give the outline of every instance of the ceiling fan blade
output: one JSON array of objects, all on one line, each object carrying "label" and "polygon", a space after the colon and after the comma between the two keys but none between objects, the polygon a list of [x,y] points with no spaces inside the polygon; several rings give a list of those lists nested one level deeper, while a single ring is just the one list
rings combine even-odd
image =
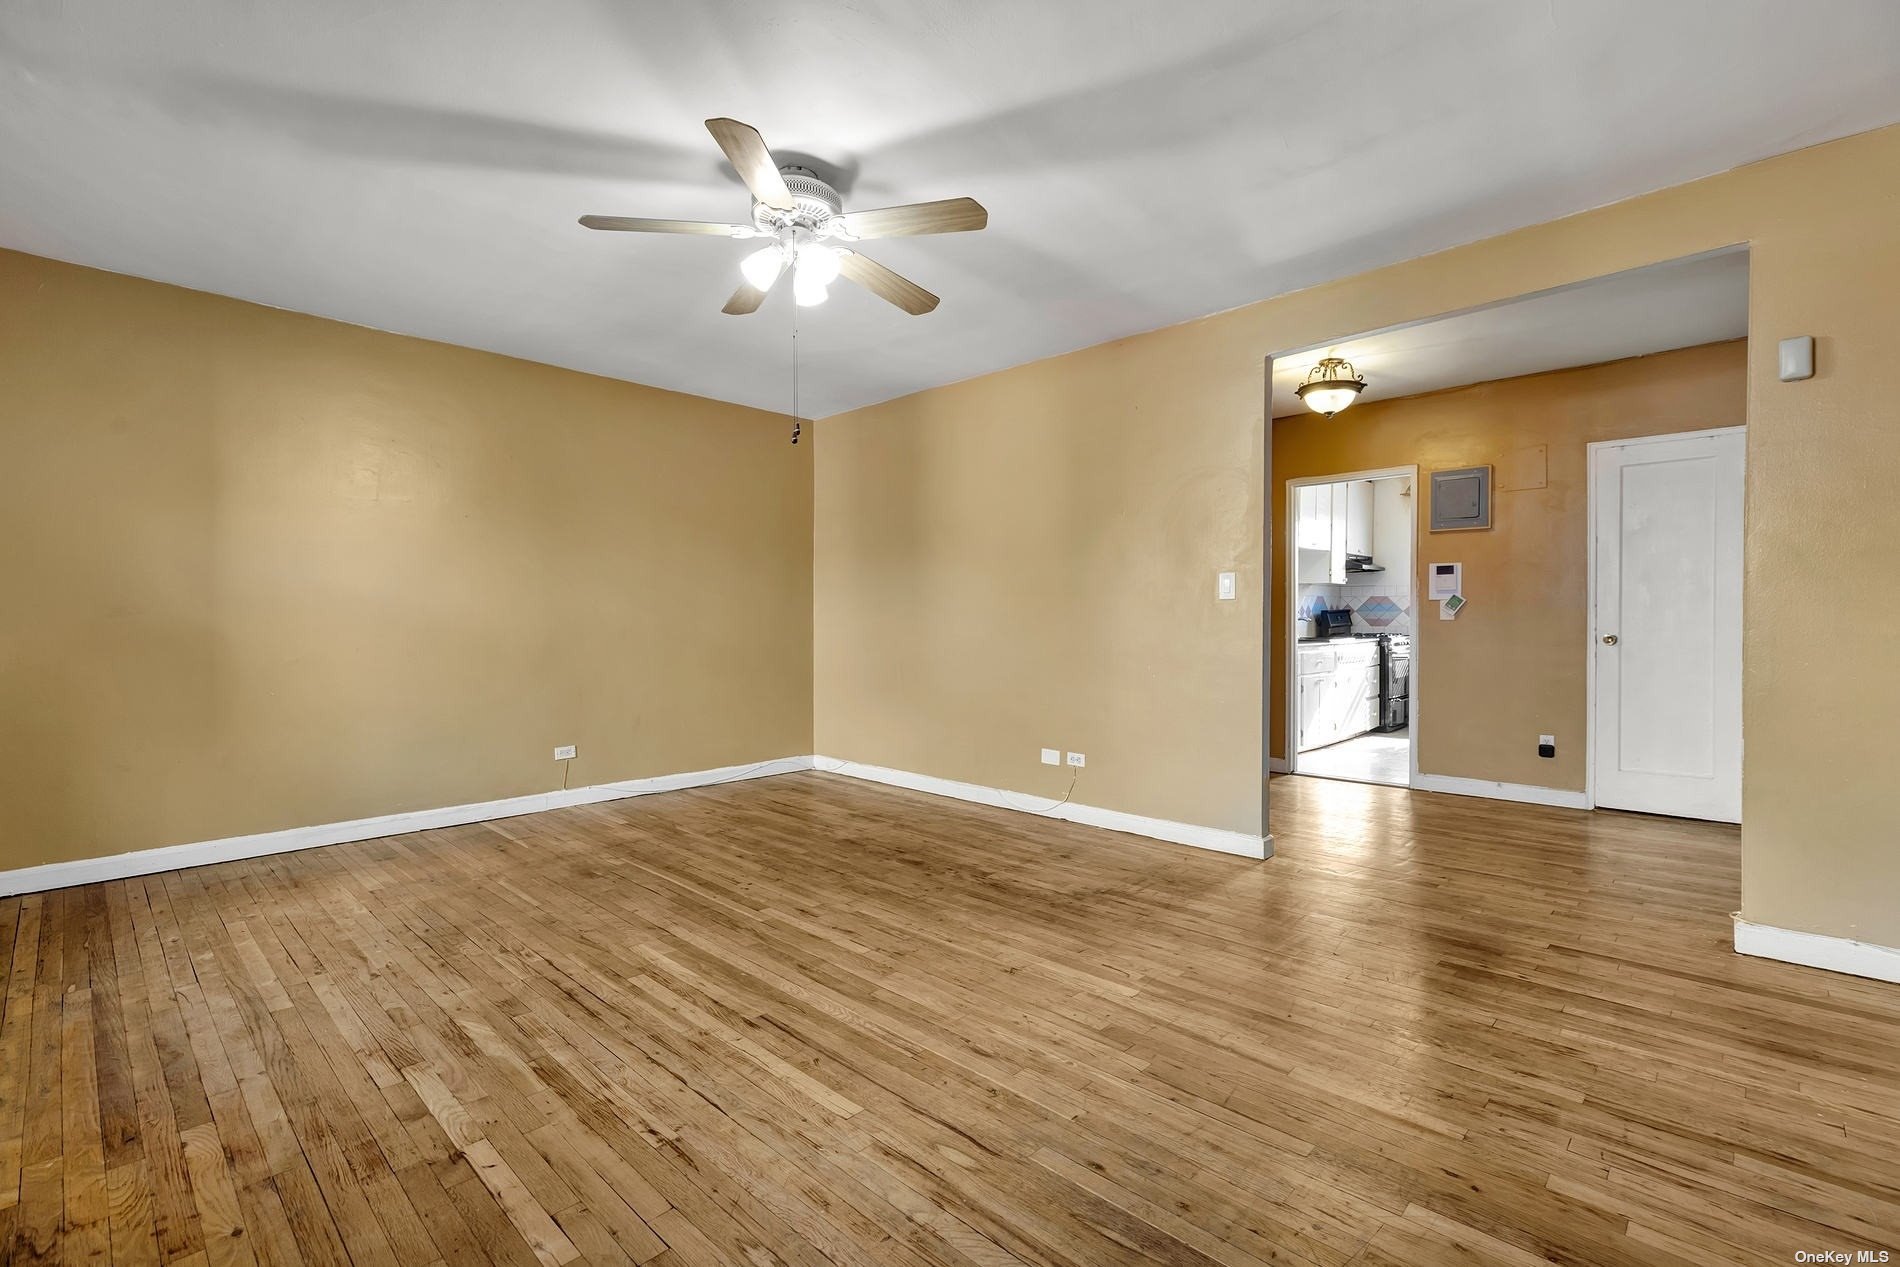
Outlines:
[{"label": "ceiling fan blade", "polygon": [[[771,286],[761,289],[752,285],[748,282],[743,282],[723,307],[722,312],[728,315],[747,315],[757,311],[771,291]],[[774,287],[778,279],[774,278]]]},{"label": "ceiling fan blade", "polygon": [[758,131],[747,124],[724,117],[706,120],[706,126],[744,183],[758,201],[779,210],[795,210],[797,205],[779,172],[777,164]]},{"label": "ceiling fan blade", "polygon": [[750,226],[723,223],[596,215],[588,215],[580,217],[579,224],[590,229],[603,230],[736,237],[749,237],[755,235]]},{"label": "ceiling fan blade", "polygon": [[841,251],[839,256],[840,274],[912,315],[923,315],[935,309],[940,301],[938,297],[884,266],[858,253]]},{"label": "ceiling fan blade", "polygon": [[865,211],[850,212],[844,217],[850,235],[861,239],[960,232],[984,229],[987,224],[987,210],[973,199],[965,197]]}]

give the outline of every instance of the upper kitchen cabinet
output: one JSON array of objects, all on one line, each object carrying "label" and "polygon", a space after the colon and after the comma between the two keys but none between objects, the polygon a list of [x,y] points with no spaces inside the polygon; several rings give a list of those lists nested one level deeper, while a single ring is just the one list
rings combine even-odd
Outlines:
[{"label": "upper kitchen cabinet", "polygon": [[1299,548],[1330,550],[1332,504],[1332,485],[1308,485],[1296,489],[1297,509],[1295,524],[1295,543]]},{"label": "upper kitchen cabinet", "polygon": [[1344,484],[1322,484],[1297,487],[1294,538],[1297,580],[1306,584],[1339,584],[1345,580],[1346,528],[1346,495]]},{"label": "upper kitchen cabinet", "polygon": [[1373,480],[1355,480],[1335,486],[1335,501],[1340,500],[1339,490],[1343,490],[1344,516],[1344,549],[1347,554],[1373,555],[1374,485]]},{"label": "upper kitchen cabinet", "polygon": [[1372,540],[1372,481],[1364,480],[1304,486],[1295,490],[1297,498],[1294,537],[1298,581],[1310,584],[1343,584],[1347,577],[1346,561],[1348,553],[1369,554]]}]

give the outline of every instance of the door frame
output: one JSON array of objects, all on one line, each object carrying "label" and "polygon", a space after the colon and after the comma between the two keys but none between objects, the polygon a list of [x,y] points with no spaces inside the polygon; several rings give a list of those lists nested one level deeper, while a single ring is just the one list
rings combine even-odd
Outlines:
[{"label": "door frame", "polygon": [[[1586,807],[1593,810],[1597,807],[1596,739],[1597,735],[1596,647],[1598,638],[1597,495],[1596,457],[1599,450],[1737,434],[1743,437],[1744,514],[1741,548],[1745,578],[1747,551],[1746,511],[1747,425],[1741,424],[1586,443],[1586,625],[1584,646],[1586,670],[1585,795]],[[1744,708],[1744,734],[1742,738],[1745,754],[1745,712]],[[1744,612],[1736,612],[1737,620],[1741,619]]]},{"label": "door frame", "polygon": [[1410,729],[1408,786],[1416,786],[1420,776],[1418,753],[1418,688],[1420,668],[1418,627],[1419,595],[1419,467],[1415,464],[1316,476],[1297,477],[1286,480],[1284,537],[1286,584],[1286,618],[1281,633],[1285,640],[1284,742],[1286,773],[1298,774],[1298,639],[1295,631],[1299,584],[1296,533],[1298,506],[1297,489],[1355,480],[1409,477],[1413,483],[1413,519],[1408,570],[1413,597],[1410,675],[1408,689],[1408,724]]}]

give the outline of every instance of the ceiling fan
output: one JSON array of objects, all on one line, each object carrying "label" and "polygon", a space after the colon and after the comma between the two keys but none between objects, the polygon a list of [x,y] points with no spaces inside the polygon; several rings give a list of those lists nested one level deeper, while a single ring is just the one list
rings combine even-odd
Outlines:
[{"label": "ceiling fan", "polygon": [[988,212],[970,197],[845,213],[839,192],[807,168],[778,164],[755,128],[730,118],[713,118],[705,124],[753,196],[751,225],[596,215],[581,216],[579,223],[589,229],[766,239],[769,243],[740,262],[744,281],[722,310],[729,315],[754,313],[786,271],[792,272],[794,297],[799,306],[814,306],[825,301],[830,283],[841,276],[915,316],[935,310],[940,298],[851,248],[831,244],[876,238],[971,231],[985,228]]}]

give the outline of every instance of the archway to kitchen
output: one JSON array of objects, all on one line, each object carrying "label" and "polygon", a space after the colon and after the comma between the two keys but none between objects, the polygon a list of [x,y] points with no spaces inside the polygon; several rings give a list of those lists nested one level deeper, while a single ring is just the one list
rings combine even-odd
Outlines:
[{"label": "archway to kitchen", "polygon": [[[1598,795],[1603,766],[1597,746],[1633,727],[1599,723],[1601,660],[1628,656],[1631,630],[1603,645],[1596,613],[1592,484],[1605,449],[1741,426],[1746,417],[1748,252],[1738,247],[1654,265],[1481,308],[1273,355],[1269,365],[1270,566],[1266,726],[1270,769],[1576,807],[1626,803]],[[1348,407],[1325,417],[1294,393],[1327,357],[1343,357],[1366,385]],[[1637,698],[1648,718],[1636,737],[1662,736],[1709,701],[1671,711]],[[1357,644],[1405,633],[1403,679],[1379,670],[1380,653]],[[1384,734],[1410,739],[1404,767],[1358,760]],[[1741,729],[1729,706],[1740,688],[1726,671],[1707,676],[1731,738]],[[1388,530],[1382,547],[1379,506],[1400,502],[1412,532],[1406,554]],[[1701,580],[1685,574],[1682,604],[1660,603],[1660,618],[1700,601]],[[1726,602],[1713,618],[1724,626],[1740,617]],[[1434,598],[1433,578],[1461,602]]]}]

